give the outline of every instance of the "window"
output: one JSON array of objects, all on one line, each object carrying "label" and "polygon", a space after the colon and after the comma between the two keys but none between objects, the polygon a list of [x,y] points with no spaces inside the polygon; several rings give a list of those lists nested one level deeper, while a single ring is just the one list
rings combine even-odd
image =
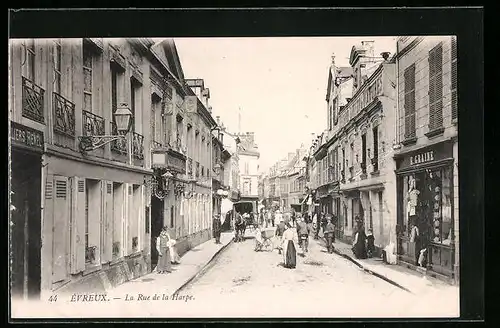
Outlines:
[{"label": "window", "polygon": [[451,89],[452,104],[451,102],[452,110],[452,120],[456,120],[458,116],[458,112],[457,89],[457,41],[455,36],[453,36],[451,42],[451,85],[452,85]]},{"label": "window", "polygon": [[54,92],[61,94],[61,60],[62,52],[61,41],[62,40],[58,39],[54,41],[53,50],[53,61],[54,81]]},{"label": "window", "polygon": [[354,165],[354,143],[353,141],[350,145],[350,166],[348,167],[353,167]]},{"label": "window", "polygon": [[333,125],[336,125],[338,123],[337,106],[337,99],[336,97],[333,101],[332,116],[333,114]]},{"label": "window", "polygon": [[93,55],[88,45],[84,41],[83,48],[83,63],[84,85],[83,95],[84,97],[84,104],[83,108],[85,111],[92,112],[92,101],[93,95],[92,91],[93,69]]},{"label": "window", "polygon": [[118,76],[119,72],[116,68],[112,67],[111,70],[111,103],[113,115],[116,111],[118,106],[118,102],[117,98],[118,98],[117,94],[118,92],[117,88]]},{"label": "window", "polygon": [[362,135],[362,160],[361,164],[362,172],[365,173],[366,173],[366,162],[367,156],[366,151],[367,153],[366,137],[366,133]]},{"label": "window", "polygon": [[161,98],[155,94],[152,94],[151,99],[151,110],[152,108],[151,117],[151,138],[152,140],[157,142],[161,142],[161,114],[160,110],[161,108]]},{"label": "window", "polygon": [[99,246],[101,241],[100,236],[101,228],[101,204],[101,187],[100,181],[96,180],[86,179],[85,186],[85,261],[86,265],[100,264],[100,257]]},{"label": "window", "polygon": [[378,130],[378,126],[375,126],[373,129],[373,162],[372,160],[373,167],[373,171],[378,171]]},{"label": "window", "polygon": [[25,77],[33,82],[35,82],[35,73],[36,69],[35,62],[35,55],[36,51],[35,50],[35,44],[33,39],[29,39],[31,40],[27,40],[24,44],[25,60],[23,63],[23,74]]},{"label": "window", "polygon": [[411,139],[416,137],[415,124],[416,126],[415,111],[415,64],[413,64],[404,70],[404,105],[405,127],[405,133],[404,135],[405,139]]},{"label": "window", "polygon": [[442,98],[442,91],[443,87],[442,78],[442,45],[440,43],[429,52],[429,131],[433,131],[442,127],[443,125]]},{"label": "window", "polygon": [[130,84],[131,88],[131,95],[130,108],[132,113],[130,130],[131,132],[135,132],[136,130],[136,126],[135,126],[137,122],[136,119],[136,106],[137,96],[140,86],[140,84],[136,82],[135,78],[131,78]]}]

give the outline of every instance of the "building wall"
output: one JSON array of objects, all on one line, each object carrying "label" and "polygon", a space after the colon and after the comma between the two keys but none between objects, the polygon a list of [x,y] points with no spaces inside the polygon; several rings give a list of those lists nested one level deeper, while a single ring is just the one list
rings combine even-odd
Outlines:
[{"label": "building wall", "polygon": [[[140,149],[148,149],[149,119],[148,101],[149,85],[147,62],[140,58],[128,42],[115,42],[102,41],[102,49],[94,48],[91,64],[92,72],[92,87],[86,88],[84,76],[83,39],[52,40],[35,39],[35,77],[33,82],[44,90],[43,105],[43,123],[38,123],[22,115],[22,76],[30,77],[24,42],[17,40],[11,42],[12,94],[11,120],[42,130],[45,136],[46,150],[43,160],[45,164],[42,174],[42,241],[41,276],[43,293],[58,289],[62,291],[77,288],[86,281],[91,285],[108,285],[113,266],[128,266],[130,275],[126,279],[144,274],[148,270],[149,238],[145,220],[146,206],[144,180],[150,173],[148,166],[148,152]],[[95,127],[87,123],[103,122],[101,134],[112,134],[110,122],[112,123],[110,66],[112,47],[119,48],[123,59],[124,69],[118,82],[117,103],[126,102],[131,106],[131,79],[133,70],[142,82],[136,89],[134,106],[135,112],[133,126],[135,133],[127,136],[136,151],[129,157],[112,151],[111,144],[83,155],[78,150],[78,137],[86,133],[95,134]],[[86,225],[85,212],[86,185],[90,182],[94,186],[89,191],[89,221]],[[118,228],[112,213],[122,210],[124,225]],[[91,106],[86,106],[84,90],[90,90],[92,99]],[[87,247],[95,246],[94,259],[89,261],[85,253],[90,253]],[[67,126],[66,134],[57,133],[55,127]],[[115,182],[121,186],[120,191],[114,191]],[[84,116],[83,108],[91,113]],[[86,230],[88,234],[88,243],[85,243]],[[114,247],[119,241],[120,247]]]},{"label": "building wall", "polygon": [[[438,36],[434,37],[398,37],[398,49],[402,54],[399,59],[398,82],[398,104],[399,110],[398,121],[398,142],[402,143],[401,152],[419,149],[424,146],[441,142],[449,139],[453,140],[453,155],[454,159],[453,174],[453,193],[455,252],[455,279],[459,278],[459,242],[460,238],[459,229],[459,181],[458,176],[459,172],[458,161],[458,118],[452,118],[452,40],[457,38],[453,36]],[[443,132],[434,136],[425,136],[429,131],[429,51],[441,42],[442,47],[442,98]],[[416,138],[413,143],[405,145],[405,135],[404,102],[405,86],[404,75],[405,69],[415,63],[415,105],[416,117],[415,132]]]},{"label": "building wall", "polygon": [[[249,196],[258,197],[258,176],[259,178],[258,170],[258,163],[259,157],[255,155],[248,155],[240,153],[239,156],[239,164],[240,180],[240,184],[242,195]],[[248,189],[246,189],[246,185],[248,185]]]}]

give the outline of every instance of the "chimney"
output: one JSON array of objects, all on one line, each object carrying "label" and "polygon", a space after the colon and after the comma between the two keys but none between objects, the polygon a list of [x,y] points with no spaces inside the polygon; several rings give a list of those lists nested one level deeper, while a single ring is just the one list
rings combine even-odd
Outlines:
[{"label": "chimney", "polygon": [[366,49],[366,53],[365,56],[368,57],[372,57],[369,59],[373,59],[374,55],[374,41],[362,41],[361,43],[364,48]]},{"label": "chimney", "polygon": [[335,53],[332,53],[331,58],[331,63],[334,67],[335,65]]}]

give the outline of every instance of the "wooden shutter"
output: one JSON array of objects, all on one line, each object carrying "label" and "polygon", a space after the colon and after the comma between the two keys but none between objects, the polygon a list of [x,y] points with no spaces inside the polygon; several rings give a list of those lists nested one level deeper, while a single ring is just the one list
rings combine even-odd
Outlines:
[{"label": "wooden shutter", "polygon": [[68,264],[69,252],[68,237],[70,210],[70,199],[69,182],[67,177],[59,176],[54,176],[53,193],[54,210],[53,233],[53,238],[52,249],[53,253],[52,262],[52,282],[55,283],[64,280],[68,275]]},{"label": "wooden shutter", "polygon": [[443,126],[442,99],[442,90],[443,86],[442,81],[442,46],[440,43],[429,52],[429,129],[430,131],[434,130]]},{"label": "wooden shutter", "polygon": [[451,102],[452,108],[452,119],[457,119],[458,115],[458,111],[457,90],[457,41],[455,36],[452,36],[451,43],[451,88],[452,104]]},{"label": "wooden shutter", "polygon": [[410,139],[415,137],[415,64],[413,64],[404,70],[404,85],[405,89],[404,94],[405,94],[404,103],[405,127],[405,139]]},{"label": "wooden shutter", "polygon": [[73,200],[73,208],[75,209],[71,218],[71,263],[70,265],[72,274],[76,274],[85,270],[85,192],[86,188],[85,184],[86,182],[84,178],[74,177],[72,186]]},{"label": "wooden shutter", "polygon": [[113,224],[113,185],[111,181],[101,181],[102,199],[102,205],[101,228],[101,263],[105,263],[110,262],[112,258]]}]

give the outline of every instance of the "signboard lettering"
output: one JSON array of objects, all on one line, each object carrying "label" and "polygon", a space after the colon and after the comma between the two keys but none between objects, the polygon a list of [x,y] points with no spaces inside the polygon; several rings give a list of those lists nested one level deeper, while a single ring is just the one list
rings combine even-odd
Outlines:
[{"label": "signboard lettering", "polygon": [[11,122],[11,138],[12,142],[26,146],[36,149],[43,150],[44,145],[43,132],[36,130],[14,122]]},{"label": "signboard lettering", "polygon": [[417,154],[412,156],[410,156],[410,165],[413,165],[420,164],[434,160],[434,151],[431,150],[426,152]]},{"label": "signboard lettering", "polygon": [[195,87],[199,87],[203,89],[204,89],[204,80],[202,79],[185,79],[186,84],[190,87],[194,88]]}]

